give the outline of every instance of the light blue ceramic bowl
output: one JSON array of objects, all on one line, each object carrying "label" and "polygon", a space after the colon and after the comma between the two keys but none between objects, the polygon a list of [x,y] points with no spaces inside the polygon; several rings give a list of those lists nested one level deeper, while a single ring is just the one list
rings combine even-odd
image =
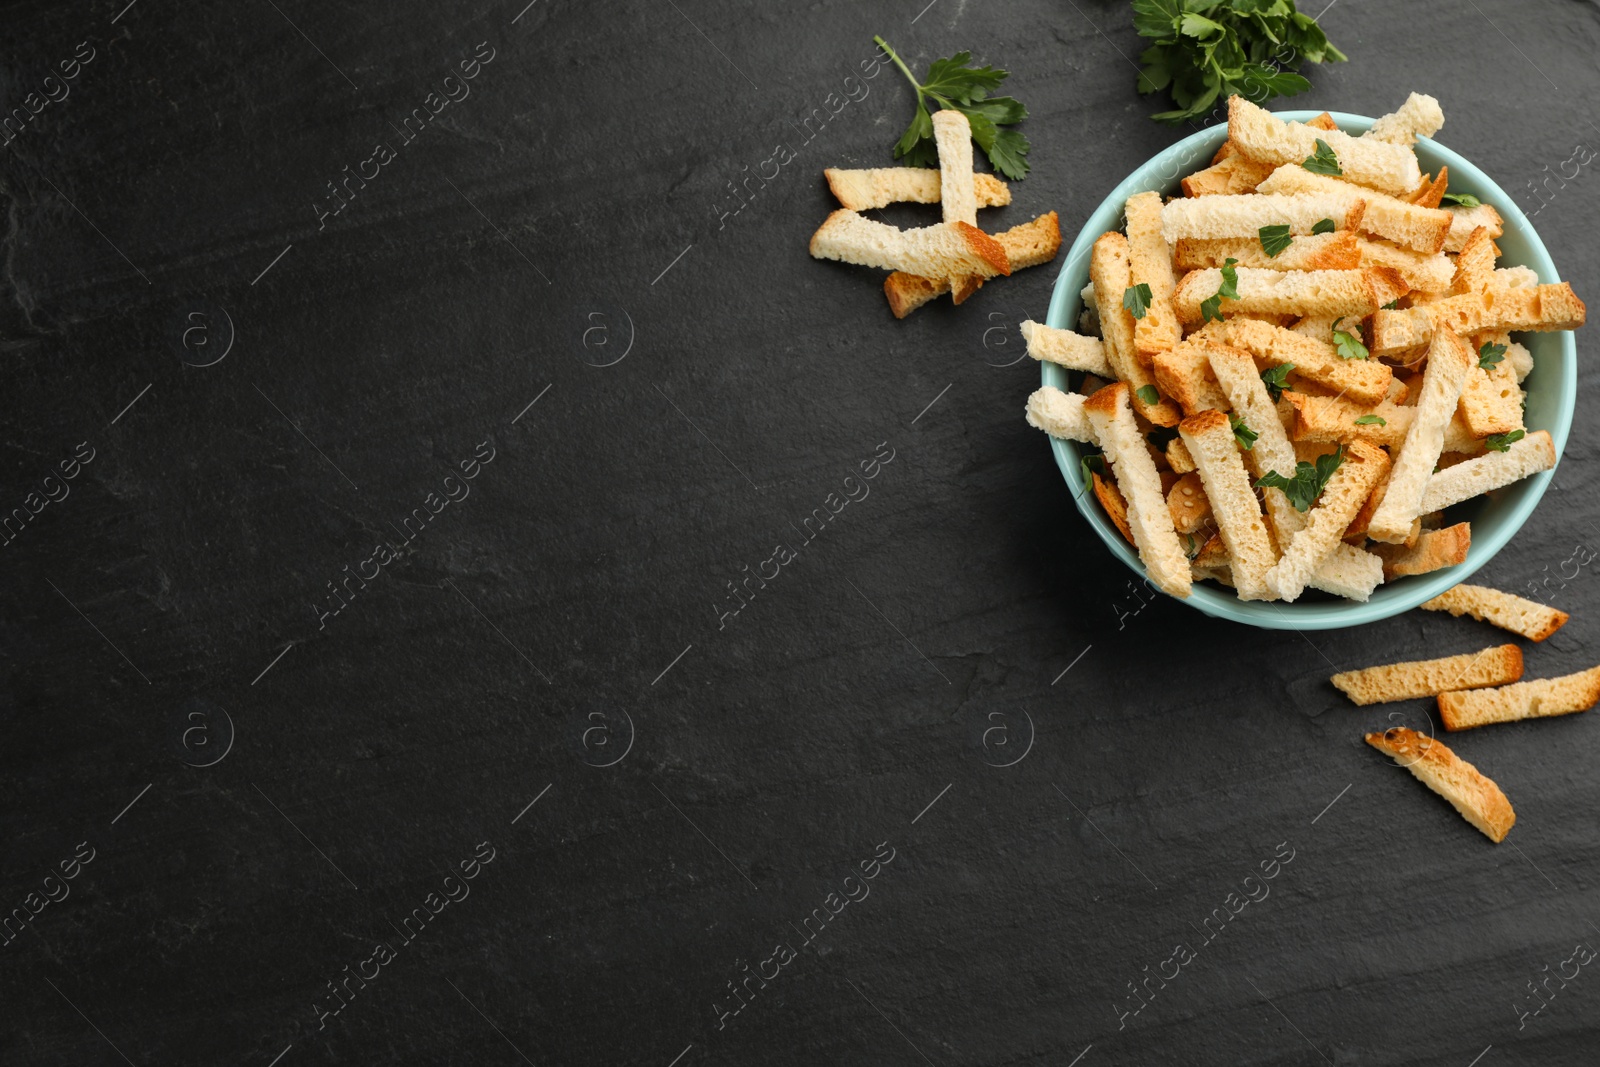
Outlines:
[{"label": "light blue ceramic bowl", "polygon": [[[1232,590],[1210,583],[1196,583],[1186,602],[1207,615],[1271,629],[1337,629],[1376,621],[1407,611],[1471,576],[1505,546],[1533,512],[1554,475],[1546,471],[1453,508],[1449,519],[1471,521],[1472,543],[1467,560],[1459,566],[1383,584],[1366,604],[1347,601],[1309,590],[1295,603],[1238,601]],[[1125,201],[1138,192],[1153,190],[1176,195],[1182,177],[1206,165],[1228,134],[1225,124],[1196,132],[1156,156],[1119,184],[1084,224],[1058,275],[1047,316],[1048,326],[1075,330],[1081,309],[1080,292],[1087,283],[1090,249],[1100,234],[1122,227]],[[1505,221],[1499,265],[1528,265],[1544,283],[1561,280],[1542,242],[1510,196],[1474,164],[1430,138],[1420,138],[1415,148],[1424,171],[1432,173],[1448,165],[1451,190],[1472,193],[1496,208]],[[1577,391],[1576,348],[1571,331],[1521,335],[1535,361],[1527,381],[1526,427],[1550,432],[1559,461],[1569,433]],[[1076,443],[1051,438],[1054,457],[1081,513],[1111,552],[1142,578],[1145,571],[1137,555],[1107,518],[1082,480],[1079,460],[1088,449]],[[1331,113],[1339,128],[1354,135],[1366,131],[1375,120],[1345,113]],[[1068,372],[1054,364],[1042,363],[1042,384],[1068,389]],[[1284,120],[1308,121],[1320,112],[1290,111],[1275,113]]]}]

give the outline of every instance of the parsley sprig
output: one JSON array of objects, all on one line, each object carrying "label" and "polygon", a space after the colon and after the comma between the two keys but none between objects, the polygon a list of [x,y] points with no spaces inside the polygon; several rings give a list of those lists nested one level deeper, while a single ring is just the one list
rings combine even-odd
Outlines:
[{"label": "parsley sprig", "polygon": [[1524,430],[1518,429],[1504,434],[1490,435],[1485,438],[1484,442],[1487,449],[1499,452],[1507,452],[1512,444],[1524,438],[1526,434]]},{"label": "parsley sprig", "polygon": [[1235,415],[1229,415],[1230,425],[1236,442],[1240,448],[1246,451],[1251,451],[1259,435],[1249,427],[1241,416]]},{"label": "parsley sprig", "polygon": [[1275,403],[1280,399],[1283,392],[1288,388],[1287,379],[1289,372],[1293,370],[1295,365],[1291,362],[1285,362],[1260,372],[1260,376],[1267,389],[1270,399]]},{"label": "parsley sprig", "polygon": [[1302,162],[1301,166],[1306,170],[1313,173],[1329,176],[1341,176],[1343,172],[1338,160],[1332,148],[1322,138],[1316,138],[1314,153]]},{"label": "parsley sprig", "polygon": [[1508,350],[1506,345],[1487,342],[1479,348],[1479,355],[1478,366],[1486,371],[1491,370],[1503,360]]},{"label": "parsley sprig", "polygon": [[1440,206],[1459,206],[1465,208],[1475,208],[1481,206],[1481,200],[1472,194],[1447,192],[1441,195]]},{"label": "parsley sprig", "polygon": [[1222,280],[1216,293],[1200,303],[1204,323],[1214,319],[1221,320],[1220,302],[1224,298],[1238,301],[1236,259],[1228,257],[1220,271]]},{"label": "parsley sprig", "polygon": [[1339,358],[1347,360],[1354,359],[1367,360],[1370,354],[1366,346],[1360,340],[1359,335],[1338,328],[1344,317],[1342,316],[1335,320],[1332,326],[1332,338]]},{"label": "parsley sprig", "polygon": [[1318,235],[1337,231],[1337,225],[1332,218],[1324,218],[1315,223],[1312,229],[1312,235]]},{"label": "parsley sprig", "polygon": [[1027,117],[1027,108],[1014,98],[989,96],[1008,77],[1010,72],[990,66],[971,67],[972,54],[964,50],[950,57],[935,60],[929,65],[926,82],[919,82],[903,61],[880,36],[873,39],[902,72],[917,92],[917,109],[911,123],[894,147],[894,156],[912,166],[938,166],[938,156],[928,104],[930,99],[941,108],[959,111],[968,117],[974,141],[984,152],[994,170],[1015,181],[1025,178],[1030,168],[1026,157],[1032,145],[1024,135],[1010,127]]},{"label": "parsley sprig", "polygon": [[1294,95],[1309,88],[1309,81],[1297,72],[1303,60],[1315,63],[1344,61],[1347,57],[1330,43],[1316,20],[1296,10],[1295,0],[1132,0],[1133,22],[1138,34],[1154,43],[1142,53],[1137,88],[1144,95],[1168,89],[1176,109],[1152,115],[1153,119],[1175,125],[1205,116],[1218,100],[1237,93],[1259,104],[1276,96]]},{"label": "parsley sprig", "polygon": [[1281,489],[1298,512],[1307,512],[1321,494],[1335,471],[1342,465],[1344,454],[1342,446],[1336,452],[1317,457],[1314,464],[1300,460],[1292,477],[1285,477],[1274,470],[1269,471],[1254,483],[1256,487]]}]

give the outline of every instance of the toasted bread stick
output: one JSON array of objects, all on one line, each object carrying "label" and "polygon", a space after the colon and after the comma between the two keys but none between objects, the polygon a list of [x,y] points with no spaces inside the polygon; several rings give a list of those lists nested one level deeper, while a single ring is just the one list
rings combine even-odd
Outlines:
[{"label": "toasted bread stick", "polygon": [[1523,671],[1523,658],[1519,645],[1505,644],[1469,653],[1429,660],[1404,662],[1339,673],[1330,680],[1357,705],[1365,705],[1434,696],[1444,692],[1503,685],[1519,680]]},{"label": "toasted bread stick", "polygon": [[1484,586],[1461,584],[1420,605],[1423,610],[1445,611],[1456,617],[1466,615],[1537,642],[1545,641],[1569,620],[1567,613],[1540,603]]},{"label": "toasted bread stick", "polygon": [[1367,734],[1365,739],[1369,745],[1394,758],[1420,781],[1451,804],[1469,823],[1497,843],[1502,842],[1515,822],[1515,814],[1507,798],[1496,784],[1437,740],[1403,727],[1395,727],[1380,733]]},{"label": "toasted bread stick", "polygon": [[1532,680],[1495,688],[1447,692],[1438,695],[1438,707],[1447,730],[1457,731],[1489,724],[1572,714],[1588,710],[1600,701],[1600,666],[1558,678]]}]

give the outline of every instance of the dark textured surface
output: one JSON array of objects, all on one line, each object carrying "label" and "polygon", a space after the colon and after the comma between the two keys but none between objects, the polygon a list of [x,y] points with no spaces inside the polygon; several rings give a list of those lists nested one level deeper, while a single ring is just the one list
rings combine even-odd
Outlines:
[{"label": "dark textured surface", "polygon": [[[794,127],[887,38],[918,65],[964,47],[1015,72],[1007,87],[1032,108],[1033,175],[982,222],[995,229],[1056,208],[1069,235],[1119,178],[1175,137],[1132,90],[1137,44],[1123,4],[636,4],[382,5],[93,3],[9,5],[2,48],[7,111],[87,39],[96,56],[5,151],[3,508],[19,506],[84,441],[94,458],[3,550],[0,908],[19,908],[84,841],[94,857],[0,952],[0,1060],[7,1064],[614,1063],[1156,1064],[1588,1064],[1600,1057],[1600,978],[1585,970],[1520,1029],[1516,1005],[1582,941],[1600,946],[1599,722],[1589,716],[1481,730],[1453,742],[1512,797],[1520,822],[1498,848],[1359,739],[1364,729],[1429,722],[1424,702],[1355,710],[1325,680],[1334,669],[1477,648],[1503,639],[1486,625],[1416,612],[1356,632],[1254,633],[1161,599],[1133,615],[1127,576],[1082,524],[1021,403],[1038,379],[1013,327],[1042,314],[1055,268],[1032,271],[893,322],[873,272],[810,261],[805,240],[832,205],[818,174],[827,165],[882,165],[910,110],[907,87],[887,68],[804,145]],[[1599,138],[1600,15],[1592,3],[1342,3],[1322,21],[1353,62],[1316,71],[1302,105],[1379,115],[1416,88],[1439,96],[1450,119],[1441,137],[1536,207],[1529,184]],[[1577,568],[1574,546],[1600,547],[1595,364],[1580,334],[1581,411],[1553,492],[1481,580],[1520,592],[1540,580],[1574,621],[1528,657],[1532,677],[1595,664],[1600,562]],[[1587,298],[1600,294],[1594,175],[1587,167],[1535,219],[1561,272]],[[362,564],[482,441],[495,457],[336,615],[325,585]],[[736,617],[726,592],[878,452],[894,458]],[[848,905],[736,1016],[729,990],[836,892],[871,893]],[[408,145],[395,129],[482,41],[495,51],[470,86]],[[394,928],[485,842],[495,857],[406,945]],[[1259,900],[1206,944],[1199,923],[1265,861],[1291,854]],[[380,142],[396,157],[319,231],[325,186]],[[329,986],[382,941],[397,953],[339,1015]],[[798,155],[739,215],[725,183],[757,170],[783,141]],[[1159,969],[1180,941],[1196,956],[1137,1016],[1126,985]],[[860,863],[894,850],[871,882],[844,881]]]}]

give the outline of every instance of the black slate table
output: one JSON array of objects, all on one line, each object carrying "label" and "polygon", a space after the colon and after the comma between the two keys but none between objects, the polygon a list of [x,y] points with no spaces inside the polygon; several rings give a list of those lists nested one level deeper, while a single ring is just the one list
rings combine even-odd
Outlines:
[{"label": "black slate table", "polygon": [[[1132,89],[1139,44],[1122,3],[668,3],[346,4],[80,1],[6,8],[4,109],[29,108],[4,157],[4,510],[28,506],[3,543],[0,909],[14,918],[0,949],[0,1060],[7,1064],[1082,1064],[1590,1064],[1600,1061],[1600,976],[1551,981],[1539,1015],[1530,989],[1600,937],[1599,721],[1589,716],[1487,729],[1453,742],[1506,788],[1520,821],[1498,848],[1360,739],[1364,730],[1429,721],[1426,701],[1357,710],[1327,684],[1335,669],[1470,650],[1505,638],[1482,624],[1417,611],[1357,631],[1259,633],[1161,598],[1134,612],[1127,574],[1082,523],[1022,402],[1038,380],[1014,327],[1043,313],[1056,268],[1035,269],[894,322],[873,272],[810,260],[805,242],[831,206],[822,168],[884,165],[912,106],[896,71],[855,79],[879,32],[918,66],[964,47],[1014,72],[1006,87],[1029,106],[1033,173],[985,223],[1004,227],[1054,208],[1069,237],[1121,176],[1177,137]],[[1333,2],[1321,20],[1351,62],[1312,70],[1313,90],[1287,104],[1379,115],[1420,89],[1445,104],[1444,142],[1483,164],[1535,219],[1560,270],[1586,298],[1600,293],[1594,168],[1599,90],[1600,13],[1592,2]],[[1595,664],[1600,565],[1569,562],[1600,546],[1595,362],[1581,351],[1580,414],[1551,493],[1481,580],[1543,595],[1575,618],[1528,656],[1534,677]]]}]

